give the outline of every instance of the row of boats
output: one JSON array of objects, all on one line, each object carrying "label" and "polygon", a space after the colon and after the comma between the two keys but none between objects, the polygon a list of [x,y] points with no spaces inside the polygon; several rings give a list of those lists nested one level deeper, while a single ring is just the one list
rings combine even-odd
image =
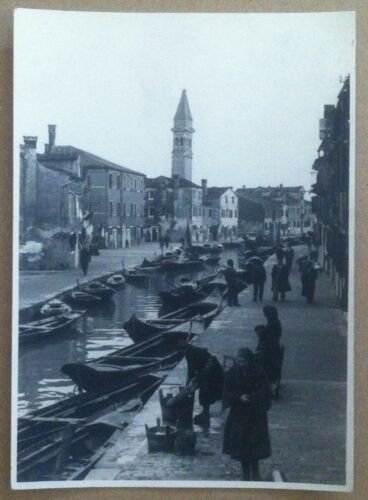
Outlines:
[{"label": "row of boats", "polygon": [[[53,299],[42,306],[39,312],[33,320],[19,325],[19,343],[30,342],[51,335],[56,335],[70,328],[85,314],[88,309],[105,305],[112,297],[118,288],[123,287],[126,283],[136,286],[147,286],[152,272],[163,271],[171,271],[184,272],[199,269],[206,264],[218,264],[220,257],[211,254],[217,254],[223,250],[220,245],[204,245],[190,250],[190,254],[181,249],[177,249],[159,256],[152,260],[144,259],[141,265],[131,269],[123,269],[121,273],[116,273],[105,278],[83,284],[63,294],[60,299]],[[161,296],[164,306],[169,306],[192,302],[204,297],[203,288],[196,287],[194,283],[187,283],[178,291],[162,292]],[[205,248],[206,253],[204,257],[193,258]]]},{"label": "row of boats", "polygon": [[[194,282],[186,281],[162,297],[163,301],[171,306],[171,311],[156,319],[144,320],[134,315],[123,325],[122,334],[127,334],[134,340],[133,344],[86,363],[69,363],[62,366],[61,371],[73,380],[78,390],[74,395],[18,419],[17,475],[19,481],[73,480],[83,479],[103,454],[107,447],[129,424],[137,413],[160,385],[169,372],[183,357],[181,345],[202,332],[220,312],[224,306],[225,281],[214,273],[201,280]],[[59,314],[63,319],[76,311]],[[39,321],[55,320],[55,314]],[[101,290],[108,285],[101,283]],[[101,291],[96,288],[95,293]]]}]

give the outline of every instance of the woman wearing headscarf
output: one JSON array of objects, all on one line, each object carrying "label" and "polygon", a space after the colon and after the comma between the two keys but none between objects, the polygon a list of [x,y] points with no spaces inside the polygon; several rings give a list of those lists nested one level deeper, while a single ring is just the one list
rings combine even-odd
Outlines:
[{"label": "woman wearing headscarf", "polygon": [[278,311],[276,307],[269,305],[267,305],[263,307],[263,313],[267,321],[267,325],[266,325],[270,333],[279,341],[280,341],[282,334],[282,328],[281,323],[278,317]]},{"label": "woman wearing headscarf", "polygon": [[260,480],[259,467],[259,460],[268,458],[271,454],[271,447],[268,426],[267,413],[271,406],[272,395],[266,375],[262,368],[256,363],[253,353],[247,348],[241,348],[238,352],[234,366],[225,374],[224,392],[223,399],[225,408],[231,408],[225,424],[223,446],[223,452],[241,463],[244,480]]}]

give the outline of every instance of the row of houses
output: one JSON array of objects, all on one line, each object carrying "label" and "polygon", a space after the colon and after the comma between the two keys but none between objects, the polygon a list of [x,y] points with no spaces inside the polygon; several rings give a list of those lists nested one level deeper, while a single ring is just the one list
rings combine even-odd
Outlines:
[{"label": "row of houses", "polygon": [[26,242],[33,227],[45,232],[56,231],[73,234],[87,233],[99,247],[119,248],[138,243],[142,240],[155,240],[168,234],[172,240],[179,240],[185,236],[189,224],[194,241],[221,240],[235,237],[238,233],[259,232],[271,235],[303,232],[311,227],[311,215],[310,204],[305,200],[303,187],[273,187],[243,188],[235,190],[232,186],[210,187],[203,178],[200,185],[192,182],[192,167],[193,121],[185,89],[182,93],[174,118],[171,177],[161,176],[149,178],[145,174],[107,160],[74,146],[56,144],[56,125],[48,125],[48,142],[41,154],[37,149],[37,137],[25,135],[20,154],[20,199],[21,239]]},{"label": "row of houses", "polygon": [[313,222],[310,202],[305,200],[303,186],[243,188],[235,190],[230,186],[209,188],[205,179],[199,185],[175,173],[172,177],[160,176],[148,179],[144,174],[116,164],[73,146],[56,145],[56,127],[49,124],[49,141],[43,153],[37,153],[37,137],[25,136],[20,155],[21,167],[20,211],[22,235],[31,227],[47,229],[59,227],[69,231],[79,231],[83,220],[87,220],[93,224],[93,236],[100,246],[117,248],[136,243],[142,240],[157,240],[160,234],[169,232],[172,239],[180,240],[189,222],[195,240],[200,241],[211,239],[225,239],[250,232],[273,234],[276,230],[282,234],[299,233],[310,230]]},{"label": "row of houses", "polygon": [[313,196],[312,200],[313,210],[317,218],[317,223],[315,227],[315,237],[319,250],[319,258],[324,268],[329,274],[335,284],[336,292],[341,308],[346,312],[348,305],[349,237],[349,191],[350,117],[350,80],[348,76],[344,82],[338,96],[336,105],[324,105],[324,115],[320,120],[319,129],[321,142],[318,148],[318,156],[313,165],[313,169],[316,174],[316,181],[312,187]]}]

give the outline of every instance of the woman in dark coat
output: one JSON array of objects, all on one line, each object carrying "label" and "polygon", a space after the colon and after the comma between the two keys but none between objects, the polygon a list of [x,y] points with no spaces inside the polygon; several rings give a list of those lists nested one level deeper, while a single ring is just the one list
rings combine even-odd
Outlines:
[{"label": "woman in dark coat", "polygon": [[289,281],[289,273],[286,265],[284,264],[282,259],[278,259],[278,262],[273,267],[271,275],[272,279],[272,284],[273,300],[277,302],[280,294],[281,300],[284,301],[286,292],[291,291],[291,287]]},{"label": "woman in dark coat", "polygon": [[203,409],[202,413],[198,415],[194,418],[194,423],[209,427],[210,421],[210,406],[217,401],[222,399],[224,378],[223,368],[215,356],[211,355],[207,349],[187,344],[185,356],[188,368],[187,379],[187,383],[192,385],[193,389],[199,389],[199,402]]},{"label": "woman in dark coat", "polygon": [[252,263],[251,273],[253,285],[253,300],[256,301],[258,300],[263,301],[264,286],[266,279],[266,271],[264,266],[262,260],[254,260]]},{"label": "woman in dark coat", "polygon": [[314,262],[311,260],[307,260],[303,266],[301,272],[302,292],[302,296],[306,297],[308,303],[313,303],[314,298],[316,281],[317,277],[317,272],[314,266]]},{"label": "woman in dark coat", "polygon": [[85,276],[87,275],[89,263],[91,259],[89,251],[87,247],[85,246],[83,246],[80,252],[80,263],[83,273]]},{"label": "woman in dark coat", "polygon": [[271,406],[271,390],[266,375],[261,367],[256,363],[252,351],[246,348],[241,348],[238,352],[235,365],[225,374],[224,392],[223,399],[225,408],[230,407],[230,411],[225,424],[223,446],[223,453],[228,454],[232,458],[241,462],[244,480],[260,480],[258,464],[259,460],[267,458],[271,455],[271,447],[268,426],[267,412]]},{"label": "woman in dark coat", "polygon": [[267,321],[267,325],[266,325],[270,333],[279,341],[280,341],[282,334],[282,328],[281,323],[278,317],[278,312],[276,307],[269,305],[267,305],[263,307],[263,312],[265,317]]},{"label": "woman in dark coat", "polygon": [[265,325],[256,325],[255,330],[258,337],[258,342],[255,354],[256,359],[265,372],[271,386],[272,394],[275,399],[278,399],[280,386],[283,357],[283,348],[280,344],[278,339],[271,333]]}]

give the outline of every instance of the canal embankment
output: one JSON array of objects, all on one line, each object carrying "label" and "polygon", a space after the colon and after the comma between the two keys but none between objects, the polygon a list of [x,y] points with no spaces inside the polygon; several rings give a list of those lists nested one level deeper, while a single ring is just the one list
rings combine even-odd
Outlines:
[{"label": "canal embankment", "polygon": [[140,264],[144,257],[149,258],[159,254],[160,250],[157,243],[142,243],[141,245],[123,249],[116,249],[100,250],[100,255],[93,256],[86,276],[84,276],[80,268],[76,269],[69,269],[57,271],[21,271],[19,274],[19,313],[20,321],[29,321],[45,302],[53,298],[61,298],[63,294],[77,287],[77,281],[82,284],[98,279],[104,279],[113,274],[122,270],[123,264],[126,268]]},{"label": "canal embankment", "polygon": [[[345,484],[345,458],[347,337],[345,322],[335,302],[333,286],[325,274],[321,274],[317,283],[316,304],[308,305],[300,293],[299,273],[296,265],[291,274],[292,291],[288,295],[285,303],[278,303],[279,316],[283,327],[282,342],[285,347],[285,356],[280,401],[274,402],[269,414],[269,424],[272,446],[272,456],[261,464],[262,480],[271,481],[273,469],[281,470],[289,482],[306,483]],[[158,390],[124,432],[115,435],[115,441],[108,444],[103,455],[86,479],[99,480],[196,481],[237,481],[241,478],[240,465],[222,453],[223,429],[227,414],[219,402],[211,407],[211,424],[209,432],[195,425],[197,435],[196,454],[192,456],[183,456],[172,453],[148,454],[145,425],[154,426],[161,415]],[[239,347],[244,346],[254,349],[256,345],[254,326],[265,322],[261,307],[271,299],[269,270],[272,264],[272,258],[268,263],[268,273],[264,303],[253,302],[250,287],[240,295],[241,307],[235,308],[226,307],[208,329],[196,340],[197,344],[205,347],[223,363],[226,356],[230,362]],[[186,364],[183,360],[169,375],[161,386],[161,391],[175,393],[179,386],[185,385],[186,375]],[[194,410],[195,414],[201,412],[197,401]]]}]

